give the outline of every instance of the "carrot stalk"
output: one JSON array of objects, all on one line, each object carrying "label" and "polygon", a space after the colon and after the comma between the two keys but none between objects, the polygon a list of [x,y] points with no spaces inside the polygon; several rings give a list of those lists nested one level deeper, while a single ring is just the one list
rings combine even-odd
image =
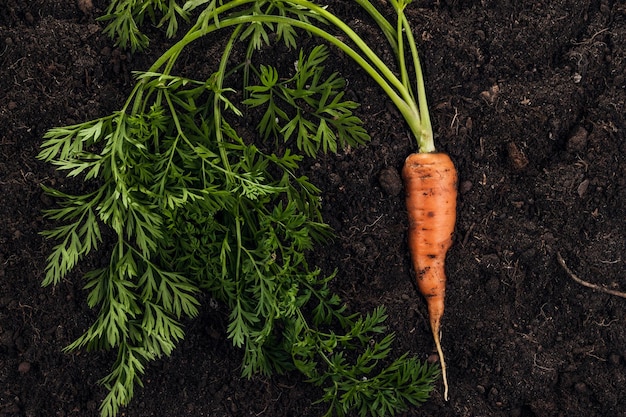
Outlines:
[{"label": "carrot stalk", "polygon": [[444,268],[446,255],[451,245],[456,219],[457,173],[453,163],[446,153],[413,153],[406,159],[402,172],[405,187],[406,203],[409,221],[408,244],[419,290],[425,298],[427,303],[430,325],[434,341],[440,360],[444,389],[444,399],[448,401],[448,387],[445,361],[440,340],[440,327],[444,309],[446,277]]}]

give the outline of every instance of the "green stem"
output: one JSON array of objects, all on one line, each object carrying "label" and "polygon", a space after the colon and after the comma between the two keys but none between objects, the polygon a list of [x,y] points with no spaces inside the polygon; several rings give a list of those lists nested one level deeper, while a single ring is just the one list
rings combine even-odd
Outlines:
[{"label": "green stem", "polygon": [[[390,69],[366,43],[363,39],[344,22],[326,9],[310,2],[306,0],[290,0],[295,4],[305,7],[320,15],[332,25],[346,34],[372,63],[390,84],[398,90],[404,101],[411,101],[410,95],[402,83]],[[298,25],[295,22],[304,23],[299,21],[295,21],[292,25],[304,29],[309,32],[328,40],[344,52],[348,54],[368,72],[373,78],[376,72],[369,63],[365,67],[362,63],[367,61],[346,44],[340,41],[332,42],[331,39],[337,38],[324,30],[310,24]],[[357,55],[359,59],[354,58],[353,53]]]},{"label": "green stem", "polygon": [[[266,23],[283,24],[302,29],[329,42],[345,53],[367,72],[370,76],[384,91],[401,113],[418,142],[420,152],[431,152],[435,150],[432,137],[432,131],[423,84],[423,78],[413,37],[407,20],[403,12],[404,2],[400,3],[396,0],[391,1],[398,14],[397,32],[393,30],[391,25],[368,0],[356,0],[374,19],[398,56],[402,80],[401,81],[367,44],[363,39],[344,22],[326,9],[306,0],[291,0],[290,3],[313,12],[347,35],[356,46],[359,52],[325,30],[312,23],[285,16],[253,13],[249,10],[241,12],[232,12],[232,10],[258,0],[234,0],[209,11],[205,16],[201,16],[196,24],[184,37],[161,56],[149,70],[156,72],[165,64],[165,73],[169,73],[181,52],[190,43],[206,35],[219,29],[251,23]],[[417,78],[418,102],[416,103],[409,85],[404,55],[403,39],[406,34],[412,55]],[[224,59],[219,66],[223,69]]]},{"label": "green stem", "polygon": [[374,20],[378,25],[381,30],[387,39],[391,48],[392,48],[395,54],[398,55],[397,34],[393,27],[389,22],[370,1],[366,0],[355,0]]},{"label": "green stem", "polygon": [[[349,36],[352,41],[356,44],[398,90],[402,95],[404,102],[411,110],[404,110],[385,89],[385,91],[400,110],[417,140],[420,152],[434,152],[435,150],[431,124],[424,86],[423,76],[418,56],[415,42],[410,25],[404,13],[407,2],[403,0],[390,0],[398,15],[397,32],[395,36],[391,25],[368,0],[356,0],[370,15],[377,23],[388,40],[397,55],[402,78],[401,87],[397,85],[397,78],[389,69],[356,33],[351,30],[344,22],[325,9],[310,3],[306,0],[292,0],[292,2],[300,4],[318,13]],[[404,53],[403,42],[404,34],[407,38],[416,71],[418,103],[416,103],[409,85]],[[374,79],[374,74],[355,59]],[[341,45],[337,45],[342,51],[347,52]],[[418,118],[418,121],[413,120],[414,116]]]},{"label": "green stem", "polygon": [[226,73],[226,67],[235,41],[239,34],[243,28],[243,25],[238,25],[235,29],[224,49],[224,51],[220,60],[220,64],[217,72],[218,76],[215,81],[214,102],[213,101],[214,109],[214,118],[216,141],[217,141],[221,159],[226,169],[226,177],[229,181],[232,170],[227,156],[225,147],[220,145],[223,143],[222,123],[220,105],[220,93],[222,95],[224,78]]},{"label": "green stem", "polygon": [[407,38],[412,57],[416,81],[417,99],[420,112],[422,130],[421,134],[417,136],[418,144],[420,152],[436,152],[434,144],[433,134],[423,75],[416,43],[408,21],[402,9],[401,17]]},{"label": "green stem", "polygon": [[[218,29],[241,24],[257,22],[276,23],[288,24],[303,29],[312,34],[320,37],[337,47],[349,56],[367,72],[383,89],[403,115],[415,135],[421,134],[421,130],[419,113],[416,113],[414,108],[408,104],[406,100],[410,100],[410,95],[401,82],[363,42],[364,47],[368,49],[373,56],[375,61],[379,62],[378,66],[385,69],[385,78],[357,52],[346,44],[329,33],[311,24],[287,17],[270,15],[255,15],[221,19],[219,28],[212,25],[201,32],[190,32],[176,45],[172,48],[178,48],[182,44],[186,45],[201,37]],[[402,96],[396,92],[388,80],[401,91]],[[159,69],[156,63],[150,70]],[[345,24],[346,30],[351,31]]]}]

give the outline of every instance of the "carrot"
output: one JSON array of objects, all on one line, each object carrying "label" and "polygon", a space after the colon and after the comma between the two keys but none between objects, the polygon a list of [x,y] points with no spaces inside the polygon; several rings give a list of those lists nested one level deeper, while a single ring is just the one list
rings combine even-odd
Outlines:
[{"label": "carrot", "polygon": [[444,269],[446,254],[451,245],[456,219],[457,173],[453,163],[446,153],[413,153],[406,159],[402,172],[405,187],[407,211],[409,220],[408,243],[419,291],[426,299],[431,330],[440,360],[444,389],[444,399],[448,401],[448,388],[445,361],[440,341],[440,325],[444,310],[445,286],[446,278]]}]

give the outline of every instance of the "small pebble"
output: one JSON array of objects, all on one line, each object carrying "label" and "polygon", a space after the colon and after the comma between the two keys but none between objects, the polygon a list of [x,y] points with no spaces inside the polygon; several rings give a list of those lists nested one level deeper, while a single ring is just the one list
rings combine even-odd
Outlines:
[{"label": "small pebble", "polygon": [[587,393],[587,385],[583,382],[579,382],[574,385],[574,388],[577,393],[583,394]]},{"label": "small pebble", "polygon": [[465,181],[464,181],[460,184],[459,189],[460,194],[464,194],[468,192],[472,189],[473,185],[473,184],[471,181],[467,180]]},{"label": "small pebble", "polygon": [[494,103],[497,99],[500,93],[500,89],[498,85],[494,85],[488,90],[486,90],[480,93],[480,97],[490,104],[494,104]]},{"label": "small pebble", "polygon": [[388,167],[381,170],[378,179],[380,184],[382,188],[385,193],[391,196],[396,196],[400,194],[403,188],[402,181],[400,175],[396,169],[392,167]]},{"label": "small pebble", "polygon": [[24,374],[28,373],[31,369],[31,363],[26,361],[22,362],[18,365],[18,371],[20,374]]},{"label": "small pebble", "polygon": [[438,354],[434,353],[433,353],[429,355],[427,359],[427,362],[431,364],[439,362],[439,358]]},{"label": "small pebble", "polygon": [[82,12],[87,15],[91,14],[92,11],[94,7],[92,1],[90,0],[78,0],[77,3],[78,7],[81,11]]},{"label": "small pebble", "polygon": [[583,126],[579,126],[569,138],[566,144],[566,150],[571,153],[581,152],[585,150],[587,145],[589,133]]},{"label": "small pebble", "polygon": [[577,192],[580,198],[581,197],[582,198],[585,194],[588,188],[590,181],[587,179],[585,179],[585,180],[581,182],[577,188]]},{"label": "small pebble", "polygon": [[517,145],[513,142],[509,142],[507,146],[507,150],[510,163],[514,170],[519,171],[524,169],[529,163],[528,159],[523,151],[519,149]]},{"label": "small pebble", "polygon": [[332,173],[329,175],[329,179],[332,185],[336,185],[341,184],[342,180],[340,175],[336,173]]}]

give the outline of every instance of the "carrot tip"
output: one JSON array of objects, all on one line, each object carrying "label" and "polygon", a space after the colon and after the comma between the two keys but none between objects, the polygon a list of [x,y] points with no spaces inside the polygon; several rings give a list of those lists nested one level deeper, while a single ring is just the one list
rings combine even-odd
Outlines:
[{"label": "carrot tip", "polygon": [[441,367],[441,371],[444,388],[444,392],[443,396],[445,402],[449,400],[449,390],[447,378],[446,364],[441,345],[440,340],[439,332],[435,329],[433,329],[433,336],[436,348],[439,356]]}]

